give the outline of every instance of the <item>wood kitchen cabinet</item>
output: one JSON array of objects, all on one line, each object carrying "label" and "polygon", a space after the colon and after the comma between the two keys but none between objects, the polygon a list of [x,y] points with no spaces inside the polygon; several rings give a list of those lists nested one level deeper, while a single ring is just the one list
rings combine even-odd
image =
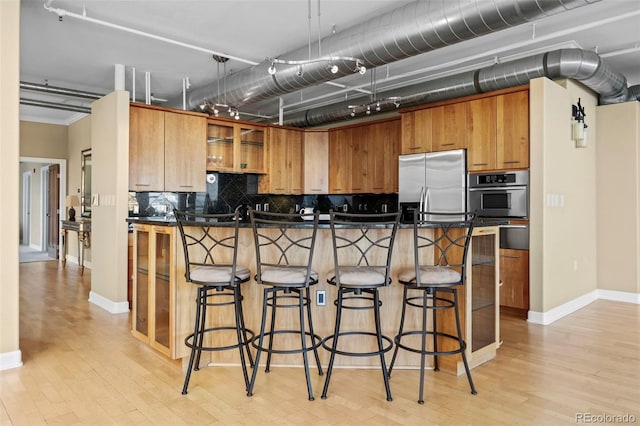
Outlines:
[{"label": "wood kitchen cabinet", "polygon": [[401,117],[401,141],[400,154],[410,154],[431,152],[432,148],[432,110],[430,108],[403,113]]},{"label": "wood kitchen cabinet", "polygon": [[165,355],[175,358],[176,354],[175,330],[174,325],[176,275],[175,270],[175,244],[174,227],[135,224],[133,228],[133,290],[132,313],[132,334],[137,338]]},{"label": "wood kitchen cabinet", "polygon": [[372,193],[393,193],[398,191],[398,163],[397,158],[400,150],[401,128],[400,120],[392,120],[378,123],[368,126],[368,131],[369,147],[367,160],[368,166],[367,192]]},{"label": "wood kitchen cabinet", "polygon": [[268,173],[260,178],[260,193],[279,194],[302,194],[302,152],[303,132],[295,129],[288,129],[276,127],[271,127],[268,131]]},{"label": "wood kitchen cabinet", "polygon": [[208,119],[206,136],[207,144],[206,156],[207,160],[206,170],[212,171],[250,173],[262,174],[266,172],[266,155],[265,142],[268,127],[212,118]]},{"label": "wood kitchen cabinet", "polygon": [[130,111],[130,118],[129,167],[129,191],[164,191],[164,175],[165,169],[164,156],[165,111],[131,106]]},{"label": "wood kitchen cabinet", "polygon": [[352,159],[351,151],[352,147],[352,135],[353,131],[352,128],[329,130],[329,192],[333,194],[347,194],[351,192],[351,181]]},{"label": "wood kitchen cabinet", "polygon": [[524,169],[529,167],[529,101],[528,90],[524,90],[497,96],[497,169]]},{"label": "wood kitchen cabinet", "polygon": [[190,113],[171,112],[147,106],[139,106],[131,105],[130,110],[129,178],[129,190],[134,191],[152,191],[201,192],[206,191],[206,183],[203,178],[206,165],[206,147],[204,143],[206,135],[206,117]]},{"label": "wood kitchen cabinet", "polygon": [[369,166],[369,160],[370,156],[369,147],[370,143],[369,126],[361,126],[350,129],[351,137],[351,147],[350,151],[351,159],[351,193],[367,193],[370,185]]},{"label": "wood kitchen cabinet", "polygon": [[431,108],[432,120],[432,151],[438,151],[451,150],[467,148],[467,107],[465,102],[459,102],[457,103]]},{"label": "wood kitchen cabinet", "polygon": [[206,182],[204,178],[206,174],[206,133],[207,127],[206,118],[192,115],[165,112],[165,149],[164,161],[165,179],[164,190],[178,192],[206,192]]},{"label": "wood kitchen cabinet", "polygon": [[502,306],[524,310],[529,310],[529,250],[500,249],[500,274],[502,285],[500,292],[500,302]]},{"label": "wood kitchen cabinet", "polygon": [[468,168],[469,172],[487,170],[494,170],[496,167],[496,126],[497,102],[495,97],[487,97],[466,102],[467,106],[467,127],[468,143],[467,158]]},{"label": "wood kitchen cabinet", "polygon": [[304,159],[303,174],[303,194],[329,194],[329,138],[328,131],[318,131],[308,130],[303,133],[303,155]]}]

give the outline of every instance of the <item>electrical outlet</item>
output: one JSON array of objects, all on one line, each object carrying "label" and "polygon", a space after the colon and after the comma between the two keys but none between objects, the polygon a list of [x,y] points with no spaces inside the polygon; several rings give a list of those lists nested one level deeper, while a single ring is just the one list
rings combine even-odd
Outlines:
[{"label": "electrical outlet", "polygon": [[326,294],[325,290],[317,290],[316,293],[316,305],[321,306],[325,306],[326,304]]}]

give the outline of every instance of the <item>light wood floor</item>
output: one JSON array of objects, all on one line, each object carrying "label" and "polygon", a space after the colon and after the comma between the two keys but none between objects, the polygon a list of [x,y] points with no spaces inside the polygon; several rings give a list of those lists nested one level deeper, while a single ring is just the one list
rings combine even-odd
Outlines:
[{"label": "light wood floor", "polygon": [[253,397],[246,397],[238,367],[209,367],[193,374],[188,396],[181,395],[183,376],[180,365],[168,361],[137,342],[129,333],[129,314],[112,315],[87,302],[90,285],[90,269],[81,277],[75,264],[61,269],[55,261],[20,264],[20,343],[24,367],[0,372],[0,425],[64,424],[69,425],[107,424],[276,424],[280,425],[321,424],[455,424],[508,425],[575,424],[577,413],[627,415],[640,424],[640,305],[598,301],[548,326],[533,325],[514,318],[503,318],[502,334],[504,342],[495,359],[472,371],[479,395],[471,396],[465,377],[427,371],[424,406],[417,403],[418,371],[394,371],[391,383],[394,401],[386,402],[380,370],[335,370],[328,399],[320,400],[323,378],[313,375],[316,401],[307,401],[303,370],[298,368],[273,368],[270,374],[259,373]]}]

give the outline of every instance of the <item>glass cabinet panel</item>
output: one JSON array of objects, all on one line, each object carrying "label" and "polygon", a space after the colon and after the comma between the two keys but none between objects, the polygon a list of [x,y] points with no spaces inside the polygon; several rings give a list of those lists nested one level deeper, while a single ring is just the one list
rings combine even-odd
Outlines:
[{"label": "glass cabinet panel", "polygon": [[136,254],[136,279],[135,294],[134,317],[134,329],[143,335],[148,337],[149,329],[148,331],[149,321],[148,313],[149,295],[149,260],[148,256],[149,250],[149,232],[141,230],[136,230],[135,236],[136,240],[135,242],[137,247]]},{"label": "glass cabinet panel", "polygon": [[230,170],[234,168],[234,129],[233,125],[226,125],[209,121],[207,133],[207,170],[213,171],[218,170]]},{"label": "glass cabinet panel", "polygon": [[486,235],[476,235],[472,237],[471,258],[472,275],[471,326],[472,333],[471,338],[472,352],[496,342],[496,260],[495,253],[496,235],[491,233]]},{"label": "glass cabinet panel", "polygon": [[240,167],[241,171],[247,171],[262,172],[264,168],[264,149],[265,133],[263,129],[259,128],[251,128],[242,126],[240,130],[241,149],[240,152]]},{"label": "glass cabinet panel", "polygon": [[155,278],[154,313],[155,317],[154,326],[154,341],[165,347],[169,348],[170,328],[169,312],[170,302],[170,262],[171,235],[162,233],[156,233],[155,256]]}]

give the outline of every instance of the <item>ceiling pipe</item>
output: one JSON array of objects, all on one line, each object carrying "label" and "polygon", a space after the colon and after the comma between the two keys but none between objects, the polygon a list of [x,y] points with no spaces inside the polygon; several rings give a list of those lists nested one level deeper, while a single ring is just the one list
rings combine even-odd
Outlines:
[{"label": "ceiling pipe", "polygon": [[[436,2],[416,1],[338,33],[328,36],[311,46],[311,51],[317,51],[321,44],[324,56],[356,57],[368,69],[390,63],[538,19],[594,3],[601,0],[459,0]],[[268,74],[271,61],[264,61],[226,78],[225,96],[228,102],[238,107],[276,97],[351,74],[350,63],[337,63],[339,70],[335,75],[322,63],[305,65],[304,72],[301,76],[297,66],[280,67],[276,74]],[[196,109],[207,101],[217,103],[217,94],[213,85],[194,89],[188,96],[187,109]],[[294,60],[308,56],[309,46],[278,56],[282,60]],[[177,98],[169,101],[168,106],[179,108],[181,99]]]},{"label": "ceiling pipe", "polygon": [[77,112],[89,114],[91,113],[91,108],[80,106],[75,106],[61,103],[30,99],[24,98],[20,98],[20,104],[24,105],[40,107]]},{"label": "ceiling pipe", "polygon": [[[608,104],[636,100],[640,100],[640,85],[627,87],[626,77],[606,64],[595,52],[578,49],[561,49],[540,54],[524,58],[496,64],[473,71],[466,72],[402,88],[380,92],[381,112],[388,112],[400,106],[405,107],[463,97],[528,84],[531,79],[545,77],[555,80],[565,78],[577,80],[598,94],[600,104]],[[352,118],[354,100],[295,114],[284,121],[284,125],[296,127],[309,127]],[[362,105],[355,108],[355,115],[361,116],[367,105]]]},{"label": "ceiling pipe", "polygon": [[54,95],[58,95],[79,98],[94,100],[101,99],[104,95],[102,94],[59,87],[42,84],[20,81],[20,89],[25,90],[41,92]]}]

